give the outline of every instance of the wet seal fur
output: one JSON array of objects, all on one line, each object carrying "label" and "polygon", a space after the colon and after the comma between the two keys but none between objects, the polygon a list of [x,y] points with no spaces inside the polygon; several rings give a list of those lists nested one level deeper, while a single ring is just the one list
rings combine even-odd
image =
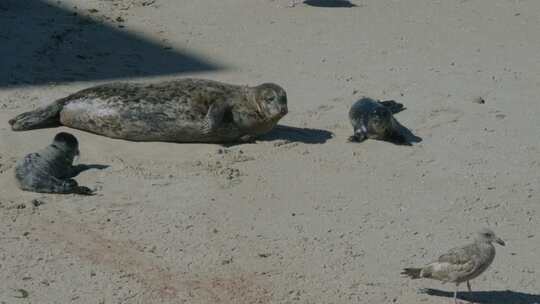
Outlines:
[{"label": "wet seal fur", "polygon": [[15,169],[15,177],[19,186],[22,190],[34,192],[67,194],[72,193],[86,195],[92,195],[93,191],[86,187],[78,185],[76,181],[72,178],[85,169],[73,165],[74,158],[79,155],[78,140],[71,134],[63,132],[57,134],[51,144],[38,152],[26,155],[23,159],[17,162]]},{"label": "wet seal fur", "polygon": [[404,129],[392,115],[401,111],[404,109],[404,105],[392,100],[384,101],[378,101],[367,97],[363,97],[352,105],[349,112],[349,118],[353,127],[354,133],[348,140],[352,142],[361,142],[367,139],[374,139],[388,141],[400,145],[411,145],[403,129]]},{"label": "wet seal fur", "polygon": [[266,83],[253,87],[235,85],[209,80],[188,78],[164,82],[144,84],[134,83],[113,83],[91,87],[58,100],[47,106],[17,116],[9,121],[13,131],[18,131],[49,127],[54,127],[62,125],[110,137],[135,141],[201,142],[220,143],[242,141],[251,141],[259,135],[269,132],[287,112],[287,97],[284,89],[274,83]]}]

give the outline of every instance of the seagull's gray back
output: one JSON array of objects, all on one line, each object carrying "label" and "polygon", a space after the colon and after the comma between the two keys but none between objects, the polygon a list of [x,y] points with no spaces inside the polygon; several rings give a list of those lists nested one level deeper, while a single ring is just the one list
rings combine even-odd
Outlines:
[{"label": "seagull's gray back", "polygon": [[440,280],[444,282],[450,282],[459,283],[474,279],[486,270],[490,266],[494,259],[495,255],[495,248],[491,243],[485,242],[475,242],[465,246],[453,248],[446,253],[440,256],[436,262],[431,263],[422,269],[423,277],[429,277]]}]

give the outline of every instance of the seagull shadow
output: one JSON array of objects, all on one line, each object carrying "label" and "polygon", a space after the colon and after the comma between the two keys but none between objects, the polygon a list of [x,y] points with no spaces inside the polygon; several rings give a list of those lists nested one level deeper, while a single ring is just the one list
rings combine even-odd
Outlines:
[{"label": "seagull shadow", "polygon": [[[540,294],[531,294],[519,292],[515,292],[510,290],[498,291],[473,291],[472,293],[466,292],[458,292],[458,299],[479,304],[536,304],[540,303]],[[452,292],[433,289],[423,289],[419,292],[432,296],[435,296],[453,298],[454,293]]]},{"label": "seagull shadow", "polygon": [[307,144],[320,144],[324,143],[333,137],[333,133],[326,130],[319,129],[303,128],[294,127],[281,125],[277,125],[273,130],[268,133],[263,135],[258,138],[259,140],[266,141],[283,140],[291,142],[299,142]]},{"label": "seagull shadow", "polygon": [[68,175],[68,178],[72,178],[75,177],[81,173],[88,170],[92,169],[96,169],[101,170],[105,169],[109,167],[109,165],[91,164],[79,164],[77,165],[72,167],[72,171],[71,172],[69,177]]},{"label": "seagull shadow", "polygon": [[305,0],[303,3],[307,5],[316,7],[335,8],[346,8],[354,7],[358,6],[354,4],[349,1],[345,0]]}]

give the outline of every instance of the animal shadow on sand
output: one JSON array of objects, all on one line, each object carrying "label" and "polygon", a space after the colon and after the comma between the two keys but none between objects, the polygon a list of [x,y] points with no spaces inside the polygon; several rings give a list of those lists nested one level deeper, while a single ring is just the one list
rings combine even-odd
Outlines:
[{"label": "animal shadow on sand", "polygon": [[335,8],[346,8],[354,7],[358,6],[354,4],[347,0],[305,0],[303,3],[307,5],[316,7]]},{"label": "animal shadow on sand", "polygon": [[[398,126],[398,132],[403,135],[406,139],[406,142],[408,142],[404,145],[411,145],[414,143],[418,143],[422,141],[422,138],[417,136],[410,130],[406,127],[402,125],[399,121],[396,120],[396,122]],[[395,143],[393,144],[397,144],[399,143]]]},{"label": "animal shadow on sand", "polygon": [[69,178],[73,178],[85,171],[92,169],[96,169],[101,170],[105,169],[109,167],[109,165],[91,164],[80,164],[73,166],[70,176],[67,177]]},{"label": "animal shadow on sand", "polygon": [[[0,74],[0,88],[55,83],[67,83],[75,81],[91,81],[180,74],[225,69],[223,65],[212,62],[195,53],[176,49],[164,42],[157,42],[157,38],[134,33],[120,28],[124,26],[115,22],[118,26],[105,21],[107,17],[102,11],[70,8],[56,1],[40,0],[25,1],[15,0],[0,0]],[[14,57],[18,60],[7,60]]]},{"label": "animal shadow on sand", "polygon": [[320,144],[324,143],[333,137],[333,133],[326,130],[319,129],[305,128],[301,128],[281,125],[277,125],[272,131],[259,137],[259,140],[265,141],[284,140],[291,142],[299,142],[309,144]]},{"label": "animal shadow on sand", "polygon": [[[417,136],[410,130],[406,127],[401,124],[396,118],[397,127],[398,133],[402,134],[405,137],[406,141],[405,143],[395,142],[388,140],[383,140],[398,145],[403,145],[410,146],[414,143],[418,143],[422,141],[422,138]],[[390,105],[389,109],[393,115],[405,110],[407,109],[403,105],[398,103],[393,100],[389,100],[381,102]]]},{"label": "animal shadow on sand", "polygon": [[[464,301],[473,302],[479,304],[540,304],[540,294],[531,294],[506,290],[501,290],[499,291],[473,291],[472,293],[466,292],[458,292],[457,298]],[[418,292],[428,295],[451,298],[453,298],[453,292],[439,290],[437,289],[422,289]]]}]

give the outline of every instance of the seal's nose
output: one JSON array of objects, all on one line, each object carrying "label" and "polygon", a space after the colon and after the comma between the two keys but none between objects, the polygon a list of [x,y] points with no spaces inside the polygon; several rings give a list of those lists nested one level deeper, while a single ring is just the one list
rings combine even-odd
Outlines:
[{"label": "seal's nose", "polygon": [[284,105],[283,107],[282,105],[280,112],[282,115],[286,115],[288,113],[288,109],[286,105]]}]

